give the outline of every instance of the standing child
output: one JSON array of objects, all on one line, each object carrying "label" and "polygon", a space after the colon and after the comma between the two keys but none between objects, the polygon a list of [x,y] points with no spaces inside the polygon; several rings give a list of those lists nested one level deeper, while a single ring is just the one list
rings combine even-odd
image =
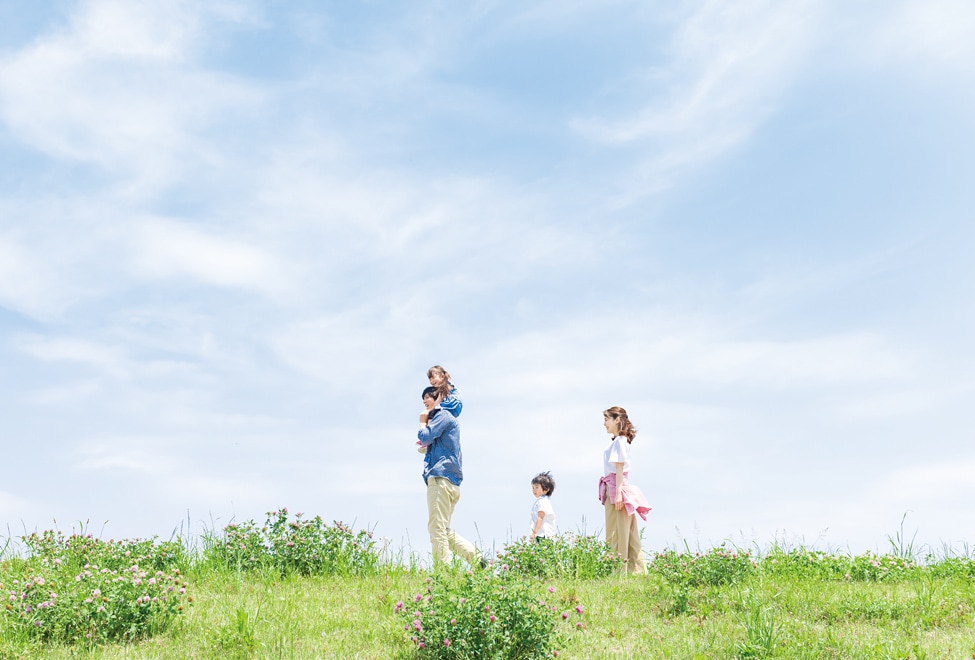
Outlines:
[{"label": "standing child", "polygon": [[599,499],[604,504],[605,514],[606,542],[617,551],[623,560],[629,573],[645,573],[642,546],[636,519],[636,513],[645,521],[651,508],[640,489],[628,482],[628,475],[630,467],[629,446],[637,434],[623,407],[614,406],[603,412],[606,432],[612,436],[611,444],[605,451],[603,457],[603,476],[599,482]]},{"label": "standing child", "polygon": [[531,511],[532,524],[531,539],[538,541],[555,536],[557,532],[556,527],[556,518],[553,507],[550,501],[550,497],[554,491],[555,483],[549,471],[535,475],[531,482],[533,494],[536,498]]},{"label": "standing child", "polygon": [[[427,376],[431,387],[435,388],[437,393],[436,402],[437,408],[449,412],[456,418],[462,413],[463,403],[458,394],[456,386],[451,382],[449,373],[441,365],[436,365],[428,369]],[[420,445],[417,450],[422,454],[426,454],[427,448]]]}]

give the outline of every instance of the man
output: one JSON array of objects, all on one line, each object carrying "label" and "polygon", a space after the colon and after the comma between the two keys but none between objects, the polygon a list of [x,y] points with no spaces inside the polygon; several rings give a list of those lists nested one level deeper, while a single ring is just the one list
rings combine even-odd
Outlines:
[{"label": "man", "polygon": [[455,533],[450,527],[451,516],[460,497],[460,487],[463,477],[459,427],[457,418],[440,410],[437,404],[437,387],[427,387],[422,394],[425,410],[420,416],[419,443],[427,449],[424,460],[423,478],[427,486],[428,526],[432,546],[434,563],[449,562],[451,551],[456,552],[473,565],[484,563],[473,544]]}]

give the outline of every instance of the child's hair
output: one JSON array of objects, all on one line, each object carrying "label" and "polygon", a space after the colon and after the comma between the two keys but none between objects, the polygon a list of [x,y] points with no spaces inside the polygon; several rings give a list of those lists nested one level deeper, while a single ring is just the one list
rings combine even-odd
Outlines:
[{"label": "child's hair", "polygon": [[552,495],[555,487],[555,483],[551,473],[546,471],[538,474],[532,479],[531,484],[540,486],[546,495]]},{"label": "child's hair", "polygon": [[427,379],[431,378],[436,373],[442,376],[443,380],[438,389],[438,392],[441,398],[446,398],[450,395],[452,386],[450,374],[441,365],[434,365],[427,370]]},{"label": "child's hair", "polygon": [[430,398],[436,399],[439,393],[439,388],[433,386],[429,386],[423,389],[421,396],[421,399],[424,399],[429,396]]},{"label": "child's hair", "polygon": [[619,435],[627,438],[628,443],[632,443],[637,431],[628,418],[627,413],[622,407],[614,406],[604,411],[604,415],[612,418],[617,422]]}]

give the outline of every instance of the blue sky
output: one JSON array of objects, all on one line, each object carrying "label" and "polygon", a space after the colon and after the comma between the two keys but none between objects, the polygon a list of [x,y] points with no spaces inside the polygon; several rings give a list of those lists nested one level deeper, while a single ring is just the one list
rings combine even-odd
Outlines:
[{"label": "blue sky", "polygon": [[531,476],[552,469],[558,483],[554,504],[563,531],[602,529],[595,493],[605,441],[600,411],[612,404],[626,406],[638,428],[632,477],[656,507],[645,527],[645,546],[802,543],[840,549],[885,549],[900,525],[934,550],[975,540],[975,494],[972,223],[975,170],[975,8],[962,0],[715,2],[356,3],[146,0],[12,1],[0,7],[0,433],[4,452],[0,518],[10,533],[80,524],[113,537],[199,532],[282,507],[369,527],[409,551],[428,554],[421,461],[412,444],[426,367],[444,363],[462,391],[465,479],[454,527],[485,547],[527,532]]}]

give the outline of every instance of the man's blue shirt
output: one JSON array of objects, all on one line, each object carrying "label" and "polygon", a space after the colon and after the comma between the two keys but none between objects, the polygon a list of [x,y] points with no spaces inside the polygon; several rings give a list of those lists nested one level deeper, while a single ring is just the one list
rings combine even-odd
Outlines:
[{"label": "man's blue shirt", "polygon": [[451,414],[438,409],[434,409],[426,427],[420,429],[418,433],[418,441],[428,449],[425,455],[423,477],[425,484],[429,477],[442,477],[447,479],[456,486],[460,486],[463,478],[462,471],[462,459],[458,419]]}]

